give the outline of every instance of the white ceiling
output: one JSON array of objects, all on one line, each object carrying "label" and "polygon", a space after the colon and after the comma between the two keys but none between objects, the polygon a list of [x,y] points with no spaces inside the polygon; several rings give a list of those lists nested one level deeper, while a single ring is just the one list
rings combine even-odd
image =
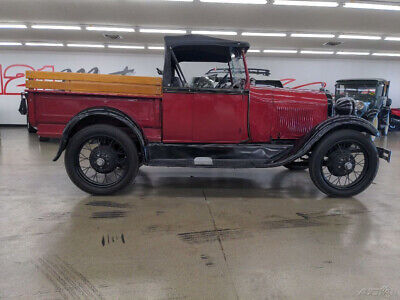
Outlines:
[{"label": "white ceiling", "polygon": [[[190,2],[173,2],[153,0],[0,0],[0,23],[47,24],[102,25],[131,26],[135,28],[156,28],[214,30],[238,31],[240,35],[227,38],[249,41],[254,49],[287,49],[364,51],[379,52],[400,52],[400,42],[360,40],[341,40],[343,44],[336,47],[322,46],[326,42],[339,39],[296,38],[290,37],[255,37],[241,36],[240,33],[246,31],[275,32],[303,32],[307,33],[362,34],[385,36],[400,36],[400,11],[386,11],[342,8],[327,8],[276,6],[271,4],[259,5],[201,3],[197,0]],[[163,34],[134,33],[119,33],[124,39],[117,41],[108,40],[100,32],[86,31],[37,30],[29,28],[24,30],[18,29],[0,29],[0,41],[12,41],[27,42],[31,41],[95,43],[150,45],[163,45]],[[101,49],[97,51],[117,51],[109,49]],[[43,50],[43,48],[30,47],[29,49]],[[400,4],[399,0],[391,2]],[[0,49],[10,49],[5,46]],[[139,50],[125,50],[130,52]],[[64,51],[69,49],[63,46]],[[263,53],[258,55],[268,55]]]}]

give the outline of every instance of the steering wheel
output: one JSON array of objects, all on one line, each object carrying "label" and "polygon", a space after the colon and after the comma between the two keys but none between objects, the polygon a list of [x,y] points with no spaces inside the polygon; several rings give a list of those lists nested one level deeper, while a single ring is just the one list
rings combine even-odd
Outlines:
[{"label": "steering wheel", "polygon": [[228,74],[229,76],[228,72],[218,83],[215,88],[222,88],[226,87],[226,85],[228,81]]},{"label": "steering wheel", "polygon": [[198,81],[195,86],[197,88],[213,88],[213,82],[210,78],[206,77],[200,77],[198,80]]}]

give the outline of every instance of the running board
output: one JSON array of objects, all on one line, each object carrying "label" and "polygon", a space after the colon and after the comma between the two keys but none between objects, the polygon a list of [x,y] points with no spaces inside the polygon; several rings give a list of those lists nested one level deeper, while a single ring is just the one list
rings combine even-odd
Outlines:
[{"label": "running board", "polygon": [[146,146],[147,161],[146,165],[153,166],[178,167],[192,167],[225,168],[266,168],[271,161],[275,161],[284,156],[287,156],[292,149],[293,145],[249,144],[226,144],[222,145],[218,144],[165,144],[153,143]]}]

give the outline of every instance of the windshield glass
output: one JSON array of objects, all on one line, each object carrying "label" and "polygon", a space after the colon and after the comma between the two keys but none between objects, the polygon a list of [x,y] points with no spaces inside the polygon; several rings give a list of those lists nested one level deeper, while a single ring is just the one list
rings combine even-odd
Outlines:
[{"label": "windshield glass", "polygon": [[176,76],[173,79],[172,87],[183,87],[197,89],[242,89],[245,87],[246,79],[246,73],[243,58],[240,52],[236,54],[232,54],[231,59],[228,63],[210,62],[181,62],[179,65],[186,80],[186,83],[181,80],[178,76],[179,76],[178,72],[175,72]]},{"label": "windshield glass", "polygon": [[376,85],[370,84],[358,85],[360,84],[341,84],[336,87],[336,99],[338,99],[344,97],[350,97],[360,101],[368,102],[372,102],[376,99],[376,95],[377,89]]},{"label": "windshield glass", "polygon": [[243,59],[241,55],[236,56],[232,55],[233,56],[231,61],[229,62],[229,66],[231,71],[233,84],[240,84],[242,81],[245,82],[246,78],[245,68]]}]

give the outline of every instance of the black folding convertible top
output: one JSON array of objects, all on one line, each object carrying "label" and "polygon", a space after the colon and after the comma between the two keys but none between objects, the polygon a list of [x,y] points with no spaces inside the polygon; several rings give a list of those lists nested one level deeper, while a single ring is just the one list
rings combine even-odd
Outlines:
[{"label": "black folding convertible top", "polygon": [[246,52],[250,47],[249,43],[222,39],[201,35],[186,35],[182,36],[165,36],[165,45],[166,55],[170,55],[171,50],[173,50],[178,62],[187,61],[217,62],[229,62],[231,59],[231,53],[232,49],[238,49],[243,50]]},{"label": "black folding convertible top", "polygon": [[185,35],[181,36],[167,36],[164,38],[165,42],[165,51],[164,74],[164,83],[170,83],[175,62],[174,55],[178,63],[179,62],[215,62],[228,63],[231,59],[232,52],[246,51],[250,48],[250,44],[246,42],[235,41],[217,38],[201,35]]}]

